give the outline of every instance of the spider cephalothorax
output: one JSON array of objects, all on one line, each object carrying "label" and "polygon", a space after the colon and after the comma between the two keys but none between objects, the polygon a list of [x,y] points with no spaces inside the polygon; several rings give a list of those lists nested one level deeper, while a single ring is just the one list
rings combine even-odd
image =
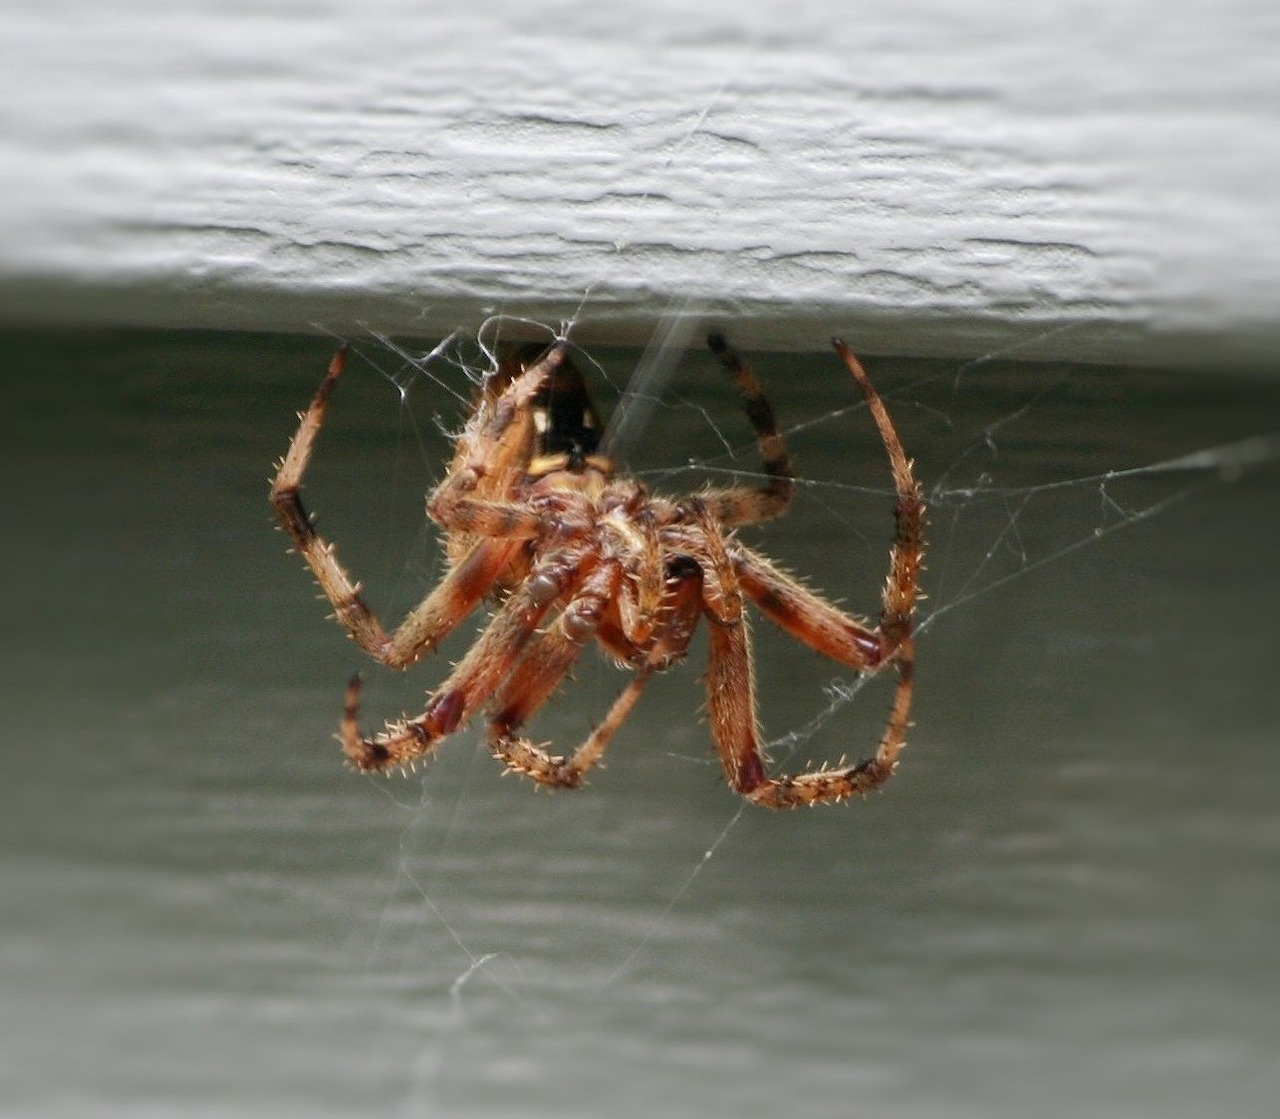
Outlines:
[{"label": "spider cephalothorax", "polygon": [[[897,494],[896,527],[879,623],[873,626],[836,608],[735,538],[734,527],[773,518],[786,510],[794,486],[789,459],[770,406],[750,369],[718,334],[708,341],[739,389],[762,456],[765,478],[760,486],[712,489],[687,497],[657,496],[636,480],[619,476],[599,449],[599,425],[582,380],[563,345],[508,355],[479,396],[443,480],[427,500],[428,515],[447,533],[448,572],[393,633],[386,633],[302,506],[298,491],[333,387],[343,370],[344,352],[338,351],[271,485],[271,503],[351,638],[380,663],[403,669],[433,648],[487,597],[497,602],[492,619],[419,716],[390,724],[370,738],[357,728],[358,678],[349,683],[339,736],[349,761],[364,771],[410,766],[479,713],[487,719],[489,748],[506,767],[551,787],[575,787],[596,762],[653,675],[683,657],[700,620],[709,633],[708,710],[715,744],[730,786],[755,803],[778,808],[842,799],[877,787],[893,774],[909,721],[913,664],[911,622],[924,546],[922,497],[888,414],[857,359],[838,338],[834,346],[861,388],[889,457]],[[832,659],[866,672],[892,665],[898,678],[895,696],[878,751],[866,761],[771,777],[758,739],[751,654],[744,611],[747,600],[791,636]],[[553,756],[521,733],[527,721],[561,683],[584,647],[592,641],[634,674],[593,733],[571,756]]]}]

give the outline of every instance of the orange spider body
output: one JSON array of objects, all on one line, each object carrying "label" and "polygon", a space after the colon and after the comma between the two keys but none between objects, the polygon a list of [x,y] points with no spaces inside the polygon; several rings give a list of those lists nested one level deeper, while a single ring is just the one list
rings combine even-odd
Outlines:
[{"label": "orange spider body", "polygon": [[[681,499],[657,496],[636,480],[615,476],[610,459],[598,453],[599,426],[582,380],[561,344],[528,361],[510,357],[490,380],[458,441],[446,476],[427,501],[427,512],[447,533],[448,572],[394,633],[386,634],[302,506],[298,490],[332,389],[343,369],[343,353],[336,355],[278,470],[271,492],[272,505],[350,636],[376,660],[405,668],[436,645],[488,596],[498,600],[493,619],[419,715],[366,737],[357,726],[358,678],[349,683],[339,737],[350,762],[365,771],[409,766],[482,711],[488,723],[489,748],[506,767],[550,787],[577,787],[631,711],[649,679],[684,656],[698,623],[705,620],[709,634],[708,705],[712,734],[730,786],[756,804],[783,807],[837,800],[878,787],[893,773],[909,721],[913,659],[911,621],[924,546],[922,496],[886,411],[857,360],[838,339],[836,348],[862,389],[889,455],[898,495],[895,536],[879,625],[874,627],[820,598],[733,537],[733,527],[773,518],[787,509],[793,486],[789,459],[771,409],[751,371],[721,337],[709,341],[737,385],[757,437],[767,479],[761,486],[711,490]],[[778,777],[768,775],[756,725],[754,684],[744,599],[795,638],[837,661],[866,672],[893,665],[899,683],[879,750],[867,761]],[[572,756],[553,756],[521,733],[525,723],[561,683],[584,647],[593,641],[633,675],[600,724]]]}]

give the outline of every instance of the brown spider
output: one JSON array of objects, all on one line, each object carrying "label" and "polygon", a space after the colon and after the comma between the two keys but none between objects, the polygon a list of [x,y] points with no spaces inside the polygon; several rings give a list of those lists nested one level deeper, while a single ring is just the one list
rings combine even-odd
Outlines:
[{"label": "brown spider", "polygon": [[[385,631],[301,504],[299,489],[334,386],[344,369],[344,350],[337,352],[273,479],[270,502],[351,638],[379,663],[404,669],[434,647],[488,596],[498,603],[489,624],[416,718],[393,722],[369,738],[357,726],[359,677],[349,682],[338,736],[352,765],[367,771],[409,766],[483,710],[492,754],[507,767],[550,787],[576,787],[596,763],[652,676],[684,656],[700,618],[709,631],[708,708],[714,742],[730,786],[753,803],[778,808],[842,799],[878,787],[893,774],[909,722],[913,667],[911,622],[924,546],[922,496],[890,418],[859,362],[839,338],[834,346],[859,385],[886,449],[897,492],[896,527],[879,624],[874,627],[839,610],[734,538],[733,528],[779,516],[789,505],[794,483],[789,458],[771,408],[751,370],[718,333],[707,342],[734,380],[757,438],[766,480],[761,486],[712,489],[679,499],[657,496],[636,480],[615,475],[610,460],[598,452],[599,430],[582,378],[570,362],[565,344],[503,358],[459,437],[447,475],[427,500],[427,514],[447,532],[448,572],[392,634]],[[897,675],[895,698],[876,754],[868,760],[786,776],[769,776],[758,736],[752,664],[744,597],[784,631],[825,656],[864,672],[892,665]],[[633,675],[593,734],[569,757],[553,756],[520,733],[526,722],[554,691],[591,640]]]}]

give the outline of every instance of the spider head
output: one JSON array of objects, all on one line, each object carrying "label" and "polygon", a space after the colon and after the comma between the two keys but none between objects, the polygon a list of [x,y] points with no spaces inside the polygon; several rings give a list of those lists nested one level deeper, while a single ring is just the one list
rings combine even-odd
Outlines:
[{"label": "spider head", "polygon": [[[601,437],[601,426],[581,373],[566,357],[533,399],[530,409],[535,436],[535,452],[527,472],[538,477],[560,470],[580,473],[590,468],[609,475],[612,468],[607,458],[597,454]],[[520,355],[526,369],[545,352],[543,348],[535,346]]]}]

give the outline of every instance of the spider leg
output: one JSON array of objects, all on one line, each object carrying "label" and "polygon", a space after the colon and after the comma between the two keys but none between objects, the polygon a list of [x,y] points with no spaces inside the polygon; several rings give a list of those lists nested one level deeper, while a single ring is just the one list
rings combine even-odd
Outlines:
[{"label": "spider leg", "polygon": [[736,541],[729,541],[727,552],[742,591],[766,617],[792,637],[827,657],[861,670],[877,668],[895,648],[881,630],[845,613],[783,571],[763,556]]},{"label": "spider leg", "polygon": [[617,697],[602,721],[570,757],[552,755],[526,737],[515,735],[515,726],[505,726],[498,722],[491,724],[489,747],[496,758],[505,763],[506,771],[521,773],[540,784],[555,788],[575,788],[580,785],[585,774],[598,763],[613,736],[629,715],[656,668],[647,665],[636,673]]},{"label": "spider leg", "polygon": [[835,348],[861,388],[888,455],[896,489],[895,530],[879,625],[873,631],[812,593],[756,553],[735,542],[730,545],[730,563],[740,588],[776,625],[819,652],[857,668],[872,668],[892,662],[898,678],[890,712],[875,756],[852,766],[827,767],[797,776],[770,778],[765,772],[755,729],[755,704],[750,649],[743,626],[726,625],[724,617],[708,613],[712,667],[708,679],[712,725],[730,782],[753,802],[775,808],[842,799],[880,786],[894,773],[908,727],[913,688],[914,654],[911,626],[924,550],[924,505],[920,489],[886,409],[862,367],[842,340],[834,339]]},{"label": "spider leg", "polygon": [[[504,431],[500,433],[486,458],[486,472],[470,495],[476,499],[500,501],[506,499],[523,476],[534,448],[535,428],[532,415],[527,411],[516,415]],[[486,435],[496,402],[515,379],[527,369],[512,346],[500,346],[496,352],[497,366],[483,381],[464,429],[455,440],[453,453],[443,476],[449,477],[468,464],[474,454],[476,440]],[[451,562],[456,562],[477,540],[477,535],[454,530],[445,533],[445,552]]]},{"label": "spider leg", "polygon": [[518,481],[528,457],[521,453],[520,440],[512,441],[512,430],[526,431],[524,424],[532,400],[547,379],[565,361],[565,345],[555,345],[511,381],[495,400],[485,402],[477,411],[460,438],[458,452],[446,477],[427,500],[428,515],[450,532],[484,536],[532,538],[542,537],[547,530],[546,516],[527,505],[498,499],[490,495],[506,493]]},{"label": "spider leg", "polygon": [[489,743],[493,756],[505,763],[506,771],[524,774],[540,784],[555,788],[577,788],[586,772],[598,762],[611,738],[633,708],[655,666],[644,664],[615,701],[603,721],[570,757],[554,756],[517,731],[552,694],[588,642],[596,635],[610,602],[617,598],[623,573],[617,562],[600,565],[587,577],[559,617],[534,642],[505,681],[491,709]]},{"label": "spider leg", "polygon": [[888,412],[861,364],[842,339],[834,338],[833,345],[862,390],[888,456],[896,490],[895,519],[896,529],[890,557],[890,567],[883,594],[883,608],[879,629],[893,645],[905,644],[911,632],[911,618],[918,593],[919,576],[923,567],[925,506],[920,488]]},{"label": "spider leg", "polygon": [[893,774],[909,722],[913,666],[910,637],[901,639],[894,661],[900,680],[889,719],[875,757],[850,766],[825,767],[799,775],[771,777],[767,771],[756,719],[756,698],[750,642],[741,586],[721,536],[709,523],[704,538],[703,610],[709,634],[709,662],[706,681],[710,722],[715,744],[730,786],[754,803],[776,809],[843,799],[879,787]]},{"label": "spider leg", "polygon": [[754,676],[744,617],[727,622],[708,612],[710,651],[707,687],[712,730],[729,784],[753,803],[772,808],[787,808],[839,800],[872,791],[893,775],[909,722],[912,681],[912,660],[907,656],[894,662],[899,674],[899,687],[876,756],[850,766],[826,767],[797,775],[770,777],[767,772],[755,720]]},{"label": "spider leg", "polygon": [[[688,560],[674,565],[665,580],[665,593],[656,628],[643,627],[634,637],[623,630],[605,632],[601,623],[619,622],[613,612],[621,602],[623,614],[639,614],[635,599],[644,597],[645,591],[612,563],[596,570],[558,620],[541,635],[503,685],[490,718],[490,749],[508,768],[550,787],[577,787],[586,773],[599,761],[614,734],[630,714],[651,677],[684,656],[701,612],[702,570],[696,563]],[[615,700],[602,721],[570,757],[552,756],[544,748],[515,733],[552,693],[593,635],[609,653],[634,666],[635,675]],[[638,646],[632,642],[642,635],[646,643],[637,664]]]},{"label": "spider leg", "polygon": [[404,766],[433,750],[440,741],[465,725],[478,707],[482,707],[520,657],[548,610],[578,582],[587,554],[583,549],[563,549],[552,552],[540,560],[513,592],[451,674],[430,697],[421,716],[389,724],[372,738],[361,735],[357,721],[360,680],[354,676],[348,686],[339,737],[349,761],[361,770],[381,770]]},{"label": "spider leg", "polygon": [[300,416],[299,427],[271,485],[270,500],[282,528],[311,569],[343,628],[360,647],[381,663],[400,669],[413,663],[451,632],[476,606],[519,552],[520,541],[488,540],[478,543],[454,565],[437,587],[406,618],[390,636],[360,594],[360,588],[339,561],[332,545],[320,536],[300,497],[300,490],[333,388],[344,370],[345,350],[338,350],[308,410]]},{"label": "spider leg", "polygon": [[708,338],[708,345],[732,377],[743,401],[748,418],[755,432],[767,481],[761,486],[710,490],[700,496],[718,523],[729,526],[759,522],[779,516],[788,509],[794,488],[794,477],[784,438],[778,431],[774,411],[750,368],[721,334],[713,333]]}]

